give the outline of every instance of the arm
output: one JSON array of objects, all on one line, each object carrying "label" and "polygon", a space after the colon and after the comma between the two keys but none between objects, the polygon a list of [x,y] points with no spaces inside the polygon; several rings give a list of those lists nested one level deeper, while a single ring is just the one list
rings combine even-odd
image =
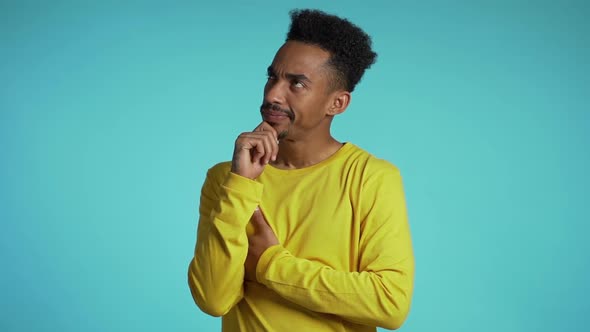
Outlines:
[{"label": "arm", "polygon": [[261,256],[256,269],[257,280],[285,298],[310,310],[337,315],[344,319],[364,325],[377,326],[393,329],[400,327],[408,314],[413,288],[414,263],[400,172],[390,166],[380,170],[366,180],[363,186],[360,208],[362,217],[361,234],[359,241],[360,262],[358,272],[337,271],[320,263],[295,257],[280,245],[271,246]]},{"label": "arm", "polygon": [[214,316],[224,315],[243,298],[244,265],[248,251],[248,238],[246,234],[246,226],[261,199],[263,185],[253,180],[259,176],[268,162],[275,159],[278,151],[277,133],[268,123],[263,122],[252,132],[244,132],[236,139],[231,166],[221,164],[209,170],[201,192],[200,216],[194,257],[189,266],[188,281],[195,303],[205,312]]},{"label": "arm", "polygon": [[262,185],[254,181],[229,172],[229,167],[223,169],[218,166],[209,171],[202,189],[200,207],[199,211],[200,215],[194,258],[190,262],[188,273],[188,281],[195,303],[205,312],[214,316],[221,316],[227,313],[243,296],[244,263],[248,250],[248,242],[246,232],[246,226],[252,213],[259,204],[262,192]]}]

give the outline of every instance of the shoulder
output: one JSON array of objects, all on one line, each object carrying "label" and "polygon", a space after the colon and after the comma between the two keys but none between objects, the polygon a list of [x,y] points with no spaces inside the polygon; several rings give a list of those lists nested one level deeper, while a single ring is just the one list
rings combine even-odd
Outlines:
[{"label": "shoulder", "polygon": [[353,144],[349,143],[350,145],[350,156],[360,164],[362,165],[363,178],[368,179],[376,176],[380,177],[384,176],[393,177],[400,177],[400,171],[398,167],[392,163],[384,159],[379,158],[370,153],[363,149]]},{"label": "shoulder", "polygon": [[231,161],[224,161],[226,162],[221,162],[209,168],[207,172],[207,179],[213,181],[217,183],[221,183],[226,178],[228,174],[231,170]]}]

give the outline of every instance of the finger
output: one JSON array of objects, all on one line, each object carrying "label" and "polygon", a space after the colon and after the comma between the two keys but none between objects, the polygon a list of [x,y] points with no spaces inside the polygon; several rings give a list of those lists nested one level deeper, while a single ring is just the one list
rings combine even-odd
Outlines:
[{"label": "finger", "polygon": [[[250,149],[255,147],[254,141],[260,141],[264,146],[264,157],[263,161],[266,165],[270,160],[276,160],[276,156],[278,155],[278,142],[275,138],[274,133],[269,131],[259,129],[259,131],[244,133],[240,134],[240,140],[242,145],[245,145],[244,149]],[[261,156],[259,154],[254,161],[253,158],[253,162],[259,160]]]},{"label": "finger", "polygon": [[278,143],[277,133],[276,130],[266,123],[263,123],[267,126],[262,126],[262,125],[254,129],[254,131],[250,132],[246,132],[241,134],[240,137],[260,137],[257,135],[270,135],[272,140],[276,141]]},{"label": "finger", "polygon": [[276,145],[276,143],[272,135],[267,134],[264,138],[265,150],[265,160],[264,160],[267,165],[271,159],[275,160],[273,159],[274,153],[273,155],[274,147],[272,146]]},{"label": "finger", "polygon": [[266,122],[265,121],[261,122],[256,128],[254,128],[253,132],[259,132],[263,131],[264,125]]},{"label": "finger", "polygon": [[277,139],[278,141],[278,133],[275,128],[268,123],[264,121],[253,131],[266,131],[271,132],[276,142]]},{"label": "finger", "polygon": [[261,140],[257,140],[252,142],[254,150],[254,152],[252,155],[252,162],[255,163],[261,163],[262,159],[263,158],[265,154],[265,149],[264,144]]},{"label": "finger", "polygon": [[265,152],[265,148],[263,143],[260,137],[256,135],[251,135],[254,133],[246,133],[241,135],[240,140],[240,148],[244,150],[248,150],[250,154],[250,159],[252,163],[258,162],[262,156],[264,156]]},{"label": "finger", "polygon": [[275,161],[278,153],[278,144],[277,133],[275,129],[271,126],[267,124],[266,125],[271,130],[265,130],[267,129],[263,128],[264,130],[260,133],[266,133],[269,135],[268,138],[268,144],[265,146],[267,150],[266,151],[268,155],[267,156],[267,161],[271,161],[269,160]]},{"label": "finger", "polygon": [[277,140],[273,140],[272,145],[272,150],[271,154],[272,154],[271,160],[275,162],[279,151],[279,142],[277,138]]},{"label": "finger", "polygon": [[256,229],[257,230],[259,230],[270,227],[267,222],[260,208],[257,208],[254,212],[251,218],[252,224]]},{"label": "finger", "polygon": [[276,155],[275,151],[278,149],[277,144],[271,132],[265,131],[261,131],[257,132],[253,132],[243,136],[253,141],[259,142],[259,144],[262,144],[264,148],[264,155],[257,156],[256,161],[262,158],[261,163],[267,164],[271,159],[275,160]]},{"label": "finger", "polygon": [[278,148],[279,150],[278,144],[279,142],[278,137],[278,133],[276,129],[268,123],[264,122],[263,125],[263,129],[264,127],[265,131],[270,131],[272,134],[273,138],[271,146],[272,147],[271,154],[271,160],[275,161],[278,154]]}]

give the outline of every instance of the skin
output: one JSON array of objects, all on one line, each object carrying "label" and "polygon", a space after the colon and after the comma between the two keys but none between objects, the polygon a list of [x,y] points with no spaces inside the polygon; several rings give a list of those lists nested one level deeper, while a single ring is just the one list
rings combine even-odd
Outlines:
[{"label": "skin", "polygon": [[[336,152],[343,145],[331,136],[330,128],[333,117],[345,111],[350,101],[350,93],[342,89],[335,89],[331,83],[332,70],[327,63],[331,54],[317,46],[289,40],[278,51],[268,69],[268,80],[264,89],[263,105],[261,109],[263,120],[253,131],[243,133],[236,139],[231,172],[255,180],[269,163],[274,167],[284,169],[293,169],[307,167],[321,162]],[[279,243],[274,233],[264,217],[263,211],[257,209],[250,220],[254,228],[254,232],[249,238],[249,250],[245,264],[246,280],[256,281],[256,266],[261,255],[268,248]]]}]

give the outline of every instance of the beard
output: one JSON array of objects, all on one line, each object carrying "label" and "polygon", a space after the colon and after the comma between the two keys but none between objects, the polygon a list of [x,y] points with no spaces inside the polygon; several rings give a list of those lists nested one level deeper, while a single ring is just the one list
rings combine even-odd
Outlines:
[{"label": "beard", "polygon": [[262,115],[266,111],[280,112],[285,114],[290,120],[288,128],[281,130],[278,134],[278,140],[281,140],[287,137],[295,119],[295,113],[289,108],[281,108],[279,104],[273,103],[264,102],[260,107],[260,111]]}]

